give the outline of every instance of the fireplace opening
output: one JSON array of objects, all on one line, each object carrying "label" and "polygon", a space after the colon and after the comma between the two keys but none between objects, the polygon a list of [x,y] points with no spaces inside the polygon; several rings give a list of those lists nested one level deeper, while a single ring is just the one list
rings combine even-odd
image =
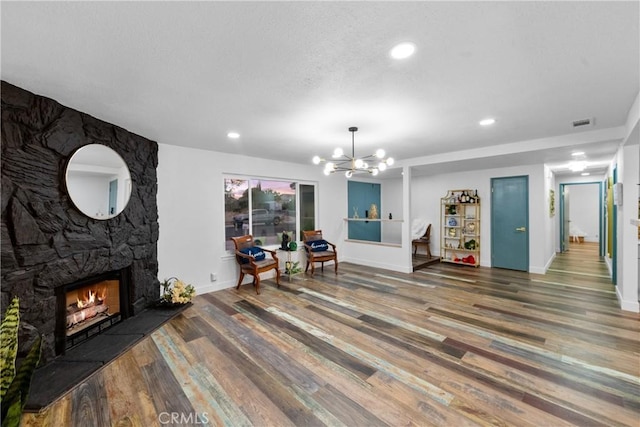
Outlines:
[{"label": "fireplace opening", "polygon": [[124,269],[107,273],[70,284],[59,288],[57,299],[56,346],[56,354],[64,354],[67,350],[80,344],[99,334],[128,317],[132,311],[129,305],[129,290],[128,269]]}]

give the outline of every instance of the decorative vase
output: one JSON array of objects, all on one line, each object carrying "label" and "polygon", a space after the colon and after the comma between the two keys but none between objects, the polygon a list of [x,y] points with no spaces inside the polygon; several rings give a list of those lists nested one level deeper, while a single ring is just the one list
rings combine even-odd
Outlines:
[{"label": "decorative vase", "polygon": [[368,219],[378,219],[378,213],[376,204],[372,203],[370,206]]}]

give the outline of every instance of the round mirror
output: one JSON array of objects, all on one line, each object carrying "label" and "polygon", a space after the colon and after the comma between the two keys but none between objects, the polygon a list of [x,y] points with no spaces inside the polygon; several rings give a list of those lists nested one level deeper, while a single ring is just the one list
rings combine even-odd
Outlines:
[{"label": "round mirror", "polygon": [[73,154],[67,165],[65,179],[68,193],[76,207],[83,213],[89,217],[100,220],[104,220],[115,217],[125,208],[129,200],[131,192],[131,179],[129,169],[120,155],[110,148],[100,144],[92,144],[80,148]]}]

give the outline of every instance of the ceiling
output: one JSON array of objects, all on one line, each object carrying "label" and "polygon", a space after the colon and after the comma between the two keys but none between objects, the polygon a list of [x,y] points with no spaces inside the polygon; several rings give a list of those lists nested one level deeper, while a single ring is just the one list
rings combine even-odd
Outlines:
[{"label": "ceiling", "polygon": [[[162,143],[310,164],[313,154],[328,156],[337,145],[350,152],[350,126],[360,127],[355,136],[355,154],[369,154],[381,146],[402,165],[415,166],[415,172],[425,174],[456,170],[544,163],[563,174],[574,150],[584,151],[588,162],[601,162],[587,170],[602,174],[620,144],[628,112],[639,91],[640,69],[639,2],[389,2],[2,2],[1,7],[1,79]],[[391,59],[389,49],[403,40],[416,44],[416,54],[402,61]],[[593,118],[593,125],[574,130],[573,120]],[[479,120],[489,117],[497,119],[493,126],[480,127]],[[237,141],[227,138],[229,130],[241,133]]]}]

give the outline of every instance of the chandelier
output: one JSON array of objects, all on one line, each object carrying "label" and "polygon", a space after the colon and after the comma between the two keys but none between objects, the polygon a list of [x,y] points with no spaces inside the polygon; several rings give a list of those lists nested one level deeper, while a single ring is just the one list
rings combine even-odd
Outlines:
[{"label": "chandelier", "polygon": [[341,148],[336,148],[331,156],[333,160],[329,161],[318,156],[314,156],[312,160],[315,165],[325,162],[324,174],[329,175],[336,172],[340,172],[344,171],[347,178],[351,178],[354,173],[368,173],[375,176],[380,172],[385,170],[394,163],[394,159],[390,157],[386,158],[384,149],[379,149],[373,154],[357,158],[355,155],[355,146],[354,137],[355,133],[359,129],[356,127],[351,127],[348,129],[352,134],[352,147],[351,156],[345,154]]}]

